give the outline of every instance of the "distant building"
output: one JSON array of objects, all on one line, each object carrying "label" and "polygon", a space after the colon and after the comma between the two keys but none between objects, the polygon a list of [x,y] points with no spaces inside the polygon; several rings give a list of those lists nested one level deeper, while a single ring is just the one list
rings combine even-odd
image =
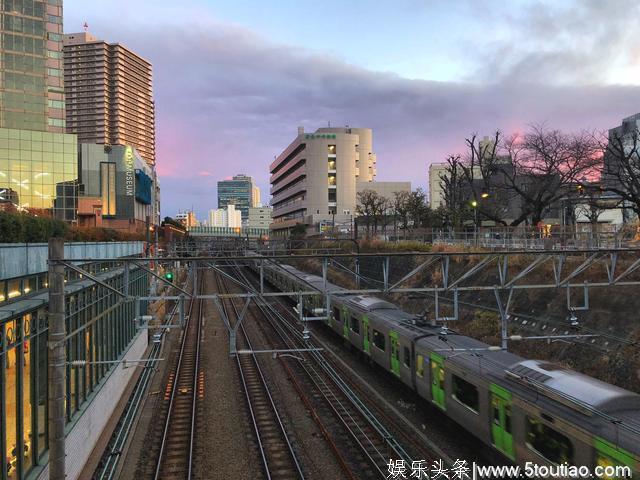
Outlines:
[{"label": "distant building", "polygon": [[286,235],[290,229],[298,223],[313,226],[319,225],[323,222],[348,222],[355,213],[358,183],[370,184],[376,176],[376,157],[372,147],[372,130],[364,128],[319,128],[313,133],[305,133],[303,128],[299,126],[297,137],[276,159],[270,166],[271,199],[273,221],[270,227],[276,235]]},{"label": "distant building", "polygon": [[272,207],[251,207],[249,211],[247,226],[251,228],[269,228],[271,221]]},{"label": "distant building", "polygon": [[379,195],[384,197],[390,200],[394,199],[396,193],[403,192],[411,193],[411,182],[381,182],[376,181],[372,182],[366,183],[357,182],[357,193],[366,190],[370,190],[374,191]]},{"label": "distant building", "polygon": [[235,209],[235,205],[230,204],[225,207],[209,211],[209,226],[214,227],[219,227],[238,228],[242,227],[242,216],[240,211]]},{"label": "distant building", "polygon": [[242,221],[246,222],[248,218],[248,208],[256,206],[255,201],[259,202],[260,196],[259,190],[256,186],[252,177],[242,174],[237,174],[231,180],[218,181],[218,209],[223,209],[230,205],[234,205],[236,209],[240,211],[242,216]]},{"label": "distant building", "polygon": [[183,225],[187,230],[194,227],[198,227],[199,223],[193,211],[188,211],[184,212],[180,212],[176,214],[175,219]]},{"label": "distant building", "polygon": [[154,165],[156,160],[155,145],[155,109],[152,90],[152,67],[149,62],[119,43],[107,43],[86,32],[64,34],[64,79],[66,99],[66,132],[78,134],[79,142],[116,145],[133,145],[147,164]]},{"label": "distant building", "polygon": [[431,208],[436,209],[444,205],[445,200],[444,197],[444,191],[441,185],[443,176],[444,178],[447,174],[447,163],[433,163],[429,165],[428,175],[429,177],[429,204]]},{"label": "distant building", "polygon": [[78,220],[80,225],[102,227],[141,232],[145,230],[147,216],[151,225],[159,225],[159,219],[155,211],[157,189],[154,183],[156,176],[154,171],[132,146],[109,146],[94,144],[79,144],[79,177]]},{"label": "distant building", "polygon": [[252,190],[252,197],[251,208],[260,207],[262,206],[260,188],[255,185],[253,185]]}]

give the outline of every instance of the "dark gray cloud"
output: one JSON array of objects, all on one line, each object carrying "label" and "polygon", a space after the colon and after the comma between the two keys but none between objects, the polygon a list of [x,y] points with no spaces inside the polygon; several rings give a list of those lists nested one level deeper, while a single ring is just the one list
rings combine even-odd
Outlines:
[{"label": "dark gray cloud", "polygon": [[[262,188],[264,200],[268,200],[268,164],[295,137],[297,125],[303,125],[309,130],[328,124],[370,127],[374,129],[374,147],[378,155],[379,180],[411,180],[416,187],[427,184],[427,164],[444,160],[448,153],[461,151],[465,136],[473,132],[488,134],[497,128],[511,133],[533,123],[546,122],[549,126],[567,129],[604,129],[618,124],[621,118],[640,110],[640,87],[550,85],[545,79],[530,72],[517,74],[517,67],[485,84],[444,83],[404,79],[392,74],[368,71],[317,52],[270,43],[248,31],[211,23],[208,27],[181,28],[169,25],[147,30],[143,36],[133,31],[106,32],[109,38],[118,38],[153,62],[158,130],[158,161],[162,174],[163,212],[169,215],[193,205],[200,218],[216,204],[215,181],[240,172],[254,175]],[[540,18],[531,20],[531,29],[560,28]]]}]

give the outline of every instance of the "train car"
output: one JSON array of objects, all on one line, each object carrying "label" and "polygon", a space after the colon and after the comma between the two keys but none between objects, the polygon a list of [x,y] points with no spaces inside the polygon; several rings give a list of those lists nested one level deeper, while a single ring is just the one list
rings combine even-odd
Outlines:
[{"label": "train car", "polygon": [[[537,465],[571,465],[588,467],[629,466],[635,473],[640,472],[640,395],[545,361],[528,360],[509,352],[490,350],[487,344],[439,327],[418,324],[416,318],[389,302],[372,296],[348,294],[346,290],[325,281],[320,277],[302,272],[290,266],[272,267],[266,277],[278,288],[296,291],[312,288],[322,292],[331,292],[327,324],[331,329],[434,406],[512,462],[523,465],[530,461]],[[323,296],[308,298],[305,309],[309,314],[327,306]]]}]

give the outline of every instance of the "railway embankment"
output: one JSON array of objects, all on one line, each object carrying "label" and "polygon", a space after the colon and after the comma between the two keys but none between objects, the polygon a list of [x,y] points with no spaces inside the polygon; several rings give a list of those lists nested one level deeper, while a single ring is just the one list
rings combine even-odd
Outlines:
[{"label": "railway embankment", "polygon": [[[526,336],[576,334],[599,335],[590,341],[554,341],[538,340],[509,342],[509,350],[524,357],[551,361],[624,388],[640,392],[640,294],[635,286],[613,286],[589,289],[589,310],[575,312],[580,325],[570,326],[566,289],[525,289],[514,291],[510,306],[511,320],[508,333]],[[460,312],[458,320],[450,322],[447,327],[494,345],[500,345],[500,319],[493,291],[460,293]],[[362,243],[359,251],[369,253],[375,252],[382,253],[404,251],[458,252],[457,247],[410,243],[385,245],[381,242]],[[407,311],[431,318],[434,314],[434,295],[403,295],[390,295],[389,299]],[[395,257],[391,264],[390,279],[409,272],[425,260],[417,256]],[[378,258],[361,258],[359,267],[361,275],[375,282],[382,282],[382,260]],[[442,281],[441,272],[438,268],[426,268],[403,285],[410,286],[440,285]],[[531,285],[549,282],[554,274],[552,261],[540,265],[528,274],[527,281]],[[450,270],[453,279],[470,269],[479,257],[451,256]],[[495,267],[481,270],[467,280],[466,284],[475,282],[484,285],[499,284],[498,271]],[[355,288],[354,276],[344,269],[330,268],[328,276],[330,281],[344,287]],[[577,282],[589,282],[607,277],[605,262],[577,276]],[[321,275],[322,267],[319,260],[295,261],[297,268]],[[532,255],[510,256],[510,268],[525,268],[531,261]],[[567,257],[565,268],[577,267],[585,260],[584,256]],[[441,299],[441,315],[451,315],[452,307],[445,294]],[[621,273],[634,259],[624,257],[616,266]],[[574,300],[577,305],[583,300],[581,292],[576,290]],[[353,269],[354,266],[345,261],[344,266]]]}]

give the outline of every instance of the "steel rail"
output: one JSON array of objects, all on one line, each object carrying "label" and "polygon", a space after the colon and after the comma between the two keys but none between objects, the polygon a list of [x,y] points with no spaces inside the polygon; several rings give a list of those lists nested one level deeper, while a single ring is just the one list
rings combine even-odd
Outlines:
[{"label": "steel rail", "polygon": [[[347,407],[338,398],[335,391],[330,389],[320,373],[308,362],[299,362],[301,367],[321,394],[331,409],[383,478],[389,473],[381,468],[381,463],[386,466],[388,458],[376,447],[374,442],[362,428]],[[412,460],[410,456],[387,429],[383,426],[368,408],[342,379],[320,352],[312,351],[310,355],[316,364],[327,376],[340,392],[384,442],[400,458],[411,464]],[[268,302],[264,302],[260,297],[256,297],[258,306],[283,342],[291,348],[296,348],[296,342],[291,335],[296,337],[298,342],[307,345],[300,331]],[[358,438],[358,433],[347,424],[349,419],[365,439]],[[237,274],[244,277],[247,284],[246,277],[239,269]],[[366,446],[367,442],[375,452],[369,451]],[[335,405],[342,407],[343,413],[339,412]],[[282,329],[284,326],[292,335]],[[378,458],[377,462],[374,456]]]},{"label": "steel rail", "polygon": [[[295,468],[295,472],[300,479],[304,480],[305,477],[281,418],[272,396],[261,368],[255,354],[251,353],[250,357],[260,380],[261,385],[275,418],[278,427],[278,431],[282,434],[282,438],[286,444],[287,450]],[[267,450],[262,440],[263,433],[258,423],[256,413],[252,403],[255,399],[252,400],[244,370],[241,358],[248,357],[244,355],[237,355],[236,357],[245,395],[249,409],[266,475],[269,480],[273,478],[268,457]],[[248,334],[245,329],[244,324],[239,325],[249,350],[253,350]],[[219,275],[215,275],[216,280],[220,290],[225,289],[224,281]],[[237,319],[239,315],[237,306],[231,301],[231,306]],[[229,321],[228,309],[223,301],[222,306]]]},{"label": "steel rail", "polygon": [[[183,372],[182,369],[189,342],[189,331],[193,326],[195,320],[196,336],[197,340],[196,349],[196,367],[193,374],[192,393],[193,397],[190,425],[191,429],[189,439],[187,463],[187,479],[191,478],[193,458],[193,433],[195,425],[195,418],[196,414],[195,405],[195,399],[197,396],[198,362],[199,348],[201,329],[201,319],[203,311],[202,306],[202,299],[190,302],[188,319],[184,330],[175,374],[172,383],[170,400],[164,427],[161,446],[153,479],[157,480],[162,477],[162,471],[166,461],[167,450],[167,445],[171,437],[169,434],[174,411],[176,396],[179,389],[180,376]],[[199,302],[198,309],[198,314],[196,319],[191,318],[195,302]],[[194,290],[197,294],[198,285],[194,285]],[[200,279],[201,284],[204,282]]]},{"label": "steel rail", "polygon": [[[110,480],[114,478],[116,472],[124,450],[125,445],[130,434],[144,400],[144,395],[153,375],[155,367],[145,367],[136,384],[119,422],[118,430],[112,434],[115,438],[108,453],[102,455],[107,457],[106,462],[95,472],[93,477],[99,480]],[[161,343],[156,343],[152,348],[149,354],[148,358],[153,360],[159,357],[162,347]],[[174,304],[172,311],[168,315],[170,319],[174,318],[178,310],[178,304]]]}]

